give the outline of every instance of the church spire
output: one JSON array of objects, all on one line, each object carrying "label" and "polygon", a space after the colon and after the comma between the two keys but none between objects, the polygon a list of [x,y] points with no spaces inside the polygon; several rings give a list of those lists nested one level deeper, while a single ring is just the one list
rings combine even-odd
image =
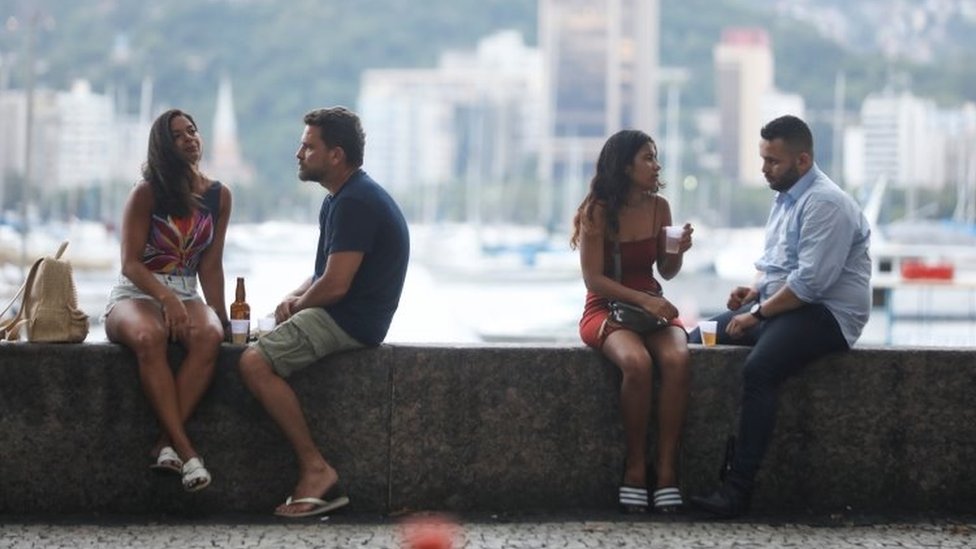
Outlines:
[{"label": "church spire", "polygon": [[254,175],[253,167],[243,159],[240,148],[237,133],[236,115],[234,110],[232,85],[229,75],[223,74],[219,83],[210,150],[211,154],[207,169],[211,176],[232,185],[248,185],[253,181]]}]

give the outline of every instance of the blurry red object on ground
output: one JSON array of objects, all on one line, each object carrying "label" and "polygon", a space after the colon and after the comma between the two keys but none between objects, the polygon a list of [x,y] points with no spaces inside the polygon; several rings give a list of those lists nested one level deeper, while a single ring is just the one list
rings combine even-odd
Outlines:
[{"label": "blurry red object on ground", "polygon": [[405,520],[402,526],[403,549],[453,549],[455,545],[455,540],[460,528],[454,521],[442,515],[430,515],[428,516],[415,516]]}]

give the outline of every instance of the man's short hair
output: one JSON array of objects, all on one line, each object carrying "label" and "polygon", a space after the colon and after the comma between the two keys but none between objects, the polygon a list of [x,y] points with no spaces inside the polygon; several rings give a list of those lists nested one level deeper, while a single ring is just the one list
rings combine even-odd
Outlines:
[{"label": "man's short hair", "polygon": [[304,117],[304,123],[309,126],[317,127],[322,140],[329,148],[339,147],[343,149],[348,164],[357,167],[361,167],[363,162],[365,143],[365,135],[359,117],[347,108],[340,106],[335,107],[318,109],[308,112]]},{"label": "man's short hair", "polygon": [[806,152],[813,156],[813,137],[808,125],[801,119],[792,115],[785,115],[768,122],[761,130],[761,136],[763,140],[770,141],[780,139],[786,144],[788,148],[796,152]]}]

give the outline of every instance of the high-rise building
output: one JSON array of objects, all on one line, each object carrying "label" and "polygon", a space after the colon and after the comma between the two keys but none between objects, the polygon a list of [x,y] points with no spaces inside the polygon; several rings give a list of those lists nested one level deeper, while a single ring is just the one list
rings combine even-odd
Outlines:
[{"label": "high-rise building", "polygon": [[[553,185],[554,215],[575,208],[586,189],[585,179],[589,177],[600,149],[608,136],[624,127],[640,129],[656,137],[658,130],[659,0],[539,0],[539,42],[544,58],[546,75],[543,138],[540,149],[539,176],[543,184]],[[550,206],[543,200],[543,208]]]},{"label": "high-rise building", "polygon": [[454,104],[459,98],[455,98],[465,79],[460,75],[448,76],[439,69],[370,69],[363,72],[358,106],[367,140],[365,164],[372,177],[393,189],[417,188],[426,185],[443,185],[453,180],[457,175],[454,168],[458,142],[455,138]]},{"label": "high-rise building", "polygon": [[[76,138],[63,135],[62,122],[65,116],[60,107],[70,105],[73,101],[61,101],[70,93],[38,88],[33,94],[30,156],[31,182],[44,181],[44,185],[31,185],[31,197],[43,197],[60,189],[77,186],[79,179],[68,174],[68,183],[62,182],[62,176],[78,167],[65,165],[60,159],[62,146],[66,144],[75,151],[88,147]],[[27,134],[27,95],[23,89],[7,89],[0,96],[0,142],[0,167],[6,176],[14,176],[5,180],[9,186],[14,179],[26,176]],[[71,125],[83,125],[81,118],[88,118],[83,112],[69,115]],[[9,209],[13,206],[5,194],[3,209]],[[90,174],[90,172],[78,169],[79,174]],[[85,135],[91,136],[86,130]]]},{"label": "high-rise building", "polygon": [[899,93],[884,92],[868,95],[861,106],[861,127],[852,130],[851,146],[857,145],[856,134],[861,133],[860,150],[849,150],[852,164],[860,161],[863,165],[855,169],[854,164],[847,171],[853,175],[860,171],[863,181],[850,181],[851,184],[873,183],[883,176],[892,186],[939,188],[945,184],[946,147],[943,131],[939,129],[936,107],[932,101],[916,97],[907,92]]},{"label": "high-rise building", "polygon": [[21,90],[7,90],[0,94],[0,148],[0,170],[5,175],[22,174],[24,170],[25,155],[26,113],[26,96]]},{"label": "high-rise building", "polygon": [[113,168],[114,108],[111,98],[107,95],[93,93],[89,81],[79,80],[73,83],[70,91],[57,93],[59,120],[57,126],[56,178],[51,182],[58,189],[76,189],[99,186],[109,181]]},{"label": "high-rise building", "polygon": [[[501,183],[515,181],[523,177],[537,150],[542,84],[539,50],[526,46],[520,32],[502,31],[480,40],[476,51],[450,51],[443,54],[436,69],[373,69],[364,71],[357,109],[361,116],[367,142],[364,165],[372,176],[394,190],[435,188],[451,184],[467,184],[474,194],[482,183]],[[436,204],[425,203],[422,217],[430,221],[435,214]],[[476,216],[476,200],[467,200],[469,220]]]},{"label": "high-rise building", "polygon": [[[761,128],[770,112],[763,110],[764,99],[774,88],[774,71],[773,58],[767,31],[759,28],[728,28],[723,31],[720,43],[714,48],[714,58],[716,73],[716,94],[720,119],[720,134],[719,143],[722,175],[734,181],[752,185],[763,184],[758,146]],[[781,115],[783,109],[774,109]]]},{"label": "high-rise building", "polygon": [[111,181],[130,183],[140,178],[142,165],[146,160],[148,145],[148,138],[152,121],[150,117],[151,110],[153,83],[152,78],[146,76],[141,83],[139,108],[137,113],[129,113],[120,100],[116,101],[113,132],[113,155]]},{"label": "high-rise building", "polygon": [[[138,118],[117,111],[111,94],[95,93],[87,81],[77,80],[67,92],[41,89],[34,91],[31,139],[31,196],[42,201],[60,191],[75,191],[101,187],[112,182],[133,182],[139,179],[141,163],[145,160],[149,123],[143,115]],[[14,89],[0,93],[0,167],[9,178],[6,183],[25,176],[26,147],[27,101],[24,90]],[[8,210],[12,206],[4,194],[2,207]]]},{"label": "high-rise building", "polygon": [[971,224],[976,214],[976,109],[971,102],[955,108],[940,108],[930,99],[918,97],[907,91],[898,92],[889,89],[882,92],[869,94],[862,104],[859,125],[847,126],[844,135],[844,174],[848,185],[873,185],[883,180],[889,185],[906,191],[905,215],[910,218],[919,215],[919,189],[939,190],[948,186],[956,188],[956,204],[953,218]]},{"label": "high-rise building", "polygon": [[[112,93],[96,93],[86,80],[76,80],[68,91],[38,89],[33,92],[30,157],[31,164],[29,190],[32,205],[42,205],[40,215],[91,215],[97,213],[90,203],[80,210],[78,199],[88,191],[99,188],[100,215],[106,219],[118,217],[112,210],[117,191],[126,192],[141,175],[141,165],[145,161],[150,123],[151,81],[147,79],[143,84],[139,115],[133,115],[119,109],[116,95]],[[13,201],[21,193],[13,184],[26,176],[27,99],[24,89],[6,89],[0,95],[0,167],[6,177],[0,179],[6,183],[0,190],[0,209],[17,211],[18,207]],[[71,201],[51,200],[60,193],[66,193]]]},{"label": "high-rise building", "polygon": [[949,134],[947,150],[948,154],[947,171],[947,179],[956,183],[957,187],[957,199],[953,219],[972,226],[976,225],[976,104],[969,102],[955,111]]}]

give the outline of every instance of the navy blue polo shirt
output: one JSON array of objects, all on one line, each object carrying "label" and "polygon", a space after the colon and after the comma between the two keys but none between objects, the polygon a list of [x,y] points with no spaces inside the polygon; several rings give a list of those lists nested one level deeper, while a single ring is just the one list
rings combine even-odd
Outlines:
[{"label": "navy blue polo shirt", "polygon": [[387,192],[360,169],[352,175],[337,193],[328,195],[323,201],[319,217],[320,232],[313,281],[322,276],[329,255],[338,252],[356,251],[365,253],[362,262],[345,297],[338,302],[324,308],[342,329],[359,342],[368,346],[378,346],[385,338],[401,295],[409,257],[409,235],[405,220],[399,207]]}]

